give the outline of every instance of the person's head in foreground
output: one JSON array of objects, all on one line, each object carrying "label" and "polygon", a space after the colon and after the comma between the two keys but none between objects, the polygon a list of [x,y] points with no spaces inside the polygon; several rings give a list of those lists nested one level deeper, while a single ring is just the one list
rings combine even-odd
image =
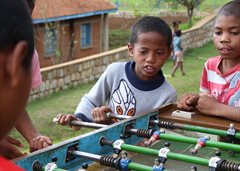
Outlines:
[{"label": "person's head in foreground", "polygon": [[30,13],[32,13],[34,9],[35,5],[35,1],[37,0],[26,0],[28,7],[30,11]]},{"label": "person's head in foreground", "polygon": [[16,122],[20,116],[25,107],[29,94],[30,90],[31,76],[31,63],[34,46],[33,34],[32,21],[25,0],[1,0],[0,3],[0,66],[0,140],[9,132]]}]

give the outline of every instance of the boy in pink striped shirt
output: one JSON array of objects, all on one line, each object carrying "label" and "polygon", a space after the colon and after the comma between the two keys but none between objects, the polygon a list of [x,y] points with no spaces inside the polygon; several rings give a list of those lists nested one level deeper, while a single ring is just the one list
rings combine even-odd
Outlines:
[{"label": "boy in pink striped shirt", "polygon": [[214,34],[213,38],[214,44],[220,55],[216,57],[211,58],[205,63],[201,79],[200,88],[201,94],[187,94],[183,96],[178,105],[180,109],[190,110],[196,107],[201,113],[209,115],[222,117],[236,121],[240,121],[240,9],[240,0],[233,0],[224,5],[219,11],[216,20],[214,28]]}]

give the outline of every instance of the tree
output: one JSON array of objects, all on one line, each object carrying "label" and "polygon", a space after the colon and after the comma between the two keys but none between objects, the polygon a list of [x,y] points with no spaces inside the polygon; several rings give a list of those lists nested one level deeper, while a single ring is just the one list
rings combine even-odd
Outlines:
[{"label": "tree", "polygon": [[204,0],[176,0],[176,2],[177,2],[181,5],[186,7],[187,9],[188,21],[188,25],[191,26],[192,24],[192,18],[194,10],[194,8],[198,7]]}]

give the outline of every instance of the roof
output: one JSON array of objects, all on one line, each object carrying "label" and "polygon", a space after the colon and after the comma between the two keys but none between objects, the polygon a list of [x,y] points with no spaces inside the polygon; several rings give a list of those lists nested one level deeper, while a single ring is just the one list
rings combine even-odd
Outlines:
[{"label": "roof", "polygon": [[58,21],[84,17],[98,15],[104,14],[112,12],[116,12],[117,9],[115,5],[107,0],[36,0],[35,8],[32,15],[33,17],[33,22],[34,24],[38,23],[42,23]]}]

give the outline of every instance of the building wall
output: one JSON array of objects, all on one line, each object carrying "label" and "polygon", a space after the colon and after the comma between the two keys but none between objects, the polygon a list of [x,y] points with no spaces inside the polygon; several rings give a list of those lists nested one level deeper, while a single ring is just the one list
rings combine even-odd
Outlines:
[{"label": "building wall", "polygon": [[184,49],[199,47],[203,46],[205,44],[211,40],[213,39],[213,31],[215,20],[215,14],[214,14],[207,17],[202,20],[196,25],[192,28],[188,30],[184,31],[181,37],[182,41],[182,45]]},{"label": "building wall", "polygon": [[[102,20],[101,16],[92,16],[94,17],[89,17],[72,20],[58,22],[54,23],[40,24],[35,25],[35,40],[36,48],[39,54],[40,65],[41,67],[42,68],[62,63],[72,60],[77,59],[91,55],[96,54],[101,52],[100,46],[101,42],[101,24]],[[57,34],[58,46],[56,51],[56,55],[50,56],[45,56],[44,49],[44,36],[45,30],[46,28],[50,28],[52,27],[57,29]],[[80,25],[84,23],[89,23],[90,21],[91,25],[92,31],[91,29],[92,36],[91,40],[92,42],[91,47],[83,49],[81,48],[80,43]],[[74,44],[74,45],[71,50],[71,48],[70,44],[71,38],[70,23],[73,22]]]},{"label": "building wall", "polygon": [[118,61],[124,61],[129,60],[127,51],[127,47],[123,47],[117,49],[94,55],[79,59],[61,64],[55,65],[56,66],[46,67],[41,69],[41,73],[43,82],[40,87],[36,89],[31,92],[30,101],[44,97],[56,92],[67,89],[71,87],[77,86],[99,78],[100,76],[109,64]]},{"label": "building wall", "polygon": [[[127,47],[122,47],[117,49],[94,55],[79,59],[64,63],[49,67],[42,68],[41,71],[43,82],[41,86],[31,92],[30,101],[47,96],[53,93],[86,83],[93,80],[98,79],[103,72],[109,64],[118,61],[125,61],[129,60],[127,49]],[[192,48],[196,47],[200,47],[212,39],[214,21],[215,19],[215,14],[206,18],[193,28],[183,32],[182,39],[183,37],[183,45],[184,49]]]}]

